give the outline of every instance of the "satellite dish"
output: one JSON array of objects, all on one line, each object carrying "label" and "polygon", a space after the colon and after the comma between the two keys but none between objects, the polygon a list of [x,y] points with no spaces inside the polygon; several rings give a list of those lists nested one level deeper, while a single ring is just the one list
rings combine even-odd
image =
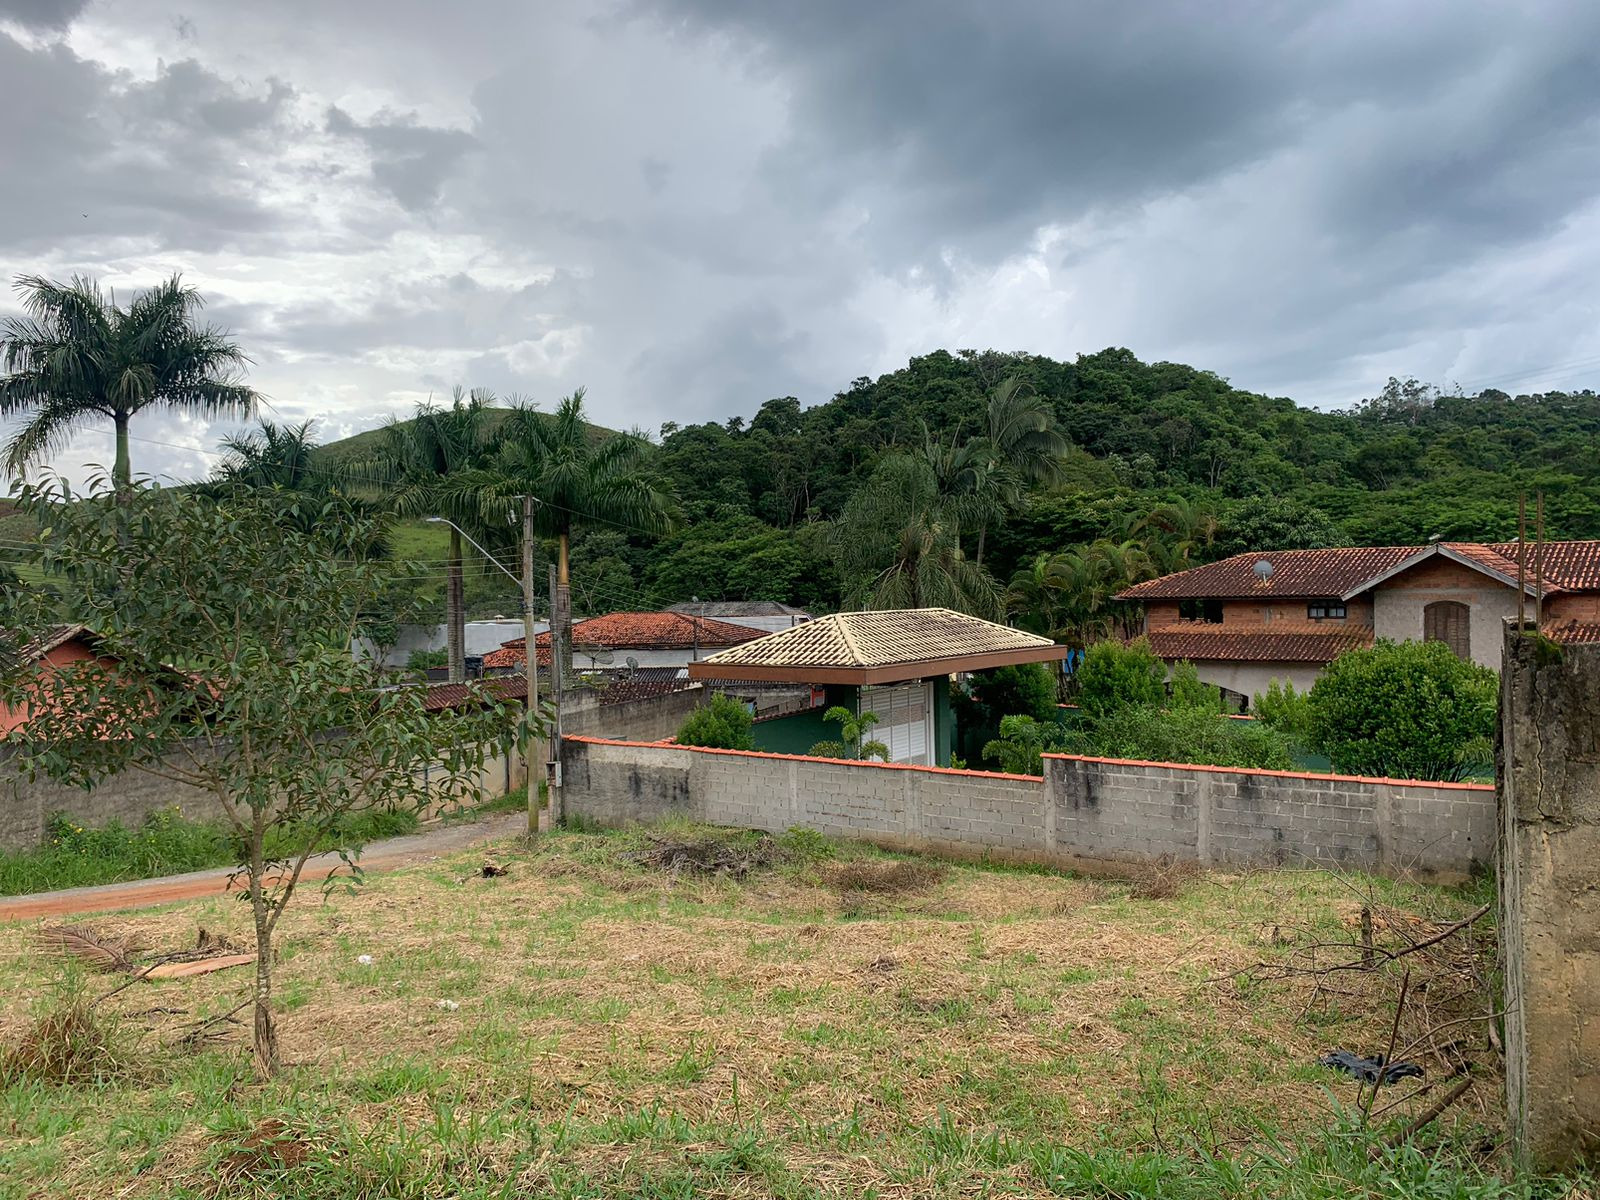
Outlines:
[{"label": "satellite dish", "polygon": [[1269,560],[1261,559],[1255,563],[1253,570],[1259,582],[1264,585],[1274,572],[1274,566]]},{"label": "satellite dish", "polygon": [[629,678],[633,677],[639,667],[639,662],[635,656],[630,655],[625,658],[625,663]]},{"label": "satellite dish", "polygon": [[601,647],[597,647],[584,652],[595,665],[610,665],[614,660],[614,656],[611,650]]}]

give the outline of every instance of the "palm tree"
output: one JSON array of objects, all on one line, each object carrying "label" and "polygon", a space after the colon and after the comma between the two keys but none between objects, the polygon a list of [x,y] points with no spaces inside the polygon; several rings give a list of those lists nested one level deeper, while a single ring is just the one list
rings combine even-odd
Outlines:
[{"label": "palm tree", "polygon": [[503,526],[511,520],[522,495],[533,495],[535,527],[540,534],[557,539],[557,611],[553,614],[565,669],[570,651],[570,540],[575,529],[595,525],[607,525],[655,535],[669,531],[676,522],[676,500],[649,471],[650,442],[637,433],[602,435],[587,422],[584,412],[585,389],[579,388],[559,402],[554,413],[542,413],[530,405],[514,405],[499,430],[500,454],[491,474],[462,478],[459,505],[476,504],[486,523]]},{"label": "palm tree", "polygon": [[473,495],[462,486],[462,480],[485,466],[490,454],[490,415],[494,394],[479,388],[466,395],[457,387],[448,408],[421,402],[410,420],[392,419],[382,427],[375,452],[345,465],[342,472],[353,481],[377,482],[385,492],[391,509],[401,517],[440,515],[450,519],[446,601],[447,666],[452,683],[465,679],[464,540],[456,524],[478,524],[481,510]]},{"label": "palm tree", "polygon": [[1206,557],[1216,539],[1219,523],[1216,513],[1208,504],[1180,497],[1156,507],[1133,527],[1133,531],[1145,533],[1148,548],[1163,573],[1186,569]]},{"label": "palm tree", "polygon": [[29,419],[5,446],[5,467],[18,476],[45,457],[61,450],[79,428],[106,418],[113,423],[116,445],[112,483],[123,494],[132,486],[128,428],[132,417],[147,408],[164,407],[206,417],[242,418],[253,414],[259,396],[238,380],[248,360],[223,331],[194,322],[203,299],[177,276],[140,294],[124,309],[88,278],[74,277],[68,285],[29,275],[16,281],[27,315],[0,323],[0,415],[29,414]]},{"label": "palm tree", "polygon": [[864,487],[850,501],[833,530],[834,554],[853,604],[874,609],[946,607],[984,617],[998,616],[1000,606],[994,583],[979,565],[965,557],[960,546],[959,505],[940,495],[934,471],[924,456],[901,453],[887,457]]},{"label": "palm tree", "polygon": [[278,487],[290,490],[301,490],[317,480],[320,474],[313,459],[317,443],[311,431],[313,421],[307,420],[295,425],[279,424],[263,419],[253,431],[224,437],[220,444],[226,456],[214,472],[214,478],[219,482],[261,488]]},{"label": "palm tree", "polygon": [[982,565],[988,527],[1019,501],[1028,486],[1056,482],[1061,478],[1063,456],[1071,445],[1057,427],[1049,405],[1014,376],[998,384],[987,405],[985,434],[962,447],[947,466],[951,489],[968,497],[970,520],[978,526],[975,565]]}]

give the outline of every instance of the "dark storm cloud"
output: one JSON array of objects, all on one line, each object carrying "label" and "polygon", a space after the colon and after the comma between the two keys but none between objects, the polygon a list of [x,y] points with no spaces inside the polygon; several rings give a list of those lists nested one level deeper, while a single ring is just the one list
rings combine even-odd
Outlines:
[{"label": "dark storm cloud", "polygon": [[0,0],[0,21],[11,20],[27,29],[43,32],[62,32],[68,29],[72,23],[86,8],[88,0]]},{"label": "dark storm cloud", "polygon": [[372,177],[410,211],[428,208],[437,201],[442,186],[464,156],[476,148],[478,142],[470,133],[455,129],[431,127],[421,124],[415,114],[379,113],[371,122],[359,122],[338,106],[330,106],[327,115],[327,129],[338,136],[354,137],[366,145],[372,157]]},{"label": "dark storm cloud", "polygon": [[292,92],[280,83],[268,83],[258,92],[239,88],[191,60],[162,66],[154,80],[133,80],[84,59],[62,43],[31,49],[0,33],[0,108],[17,118],[0,123],[0,161],[28,166],[7,176],[5,220],[0,223],[0,250],[29,251],[133,237],[205,251],[265,233],[278,221],[239,165],[240,155],[257,148],[281,119]]},{"label": "dark storm cloud", "polygon": [[[860,196],[884,217],[871,238],[875,251],[911,260],[945,244],[987,258],[1012,252],[1034,227],[1194,188],[1296,146],[1322,161],[1330,215],[1357,235],[1415,225],[1452,227],[1465,236],[1515,237],[1537,231],[1594,192],[1600,159],[1594,152],[1600,7],[1553,4],[1519,14],[1499,7],[1149,3],[1133,6],[1014,1],[977,5],[915,1],[737,5],[726,0],[668,0],[663,7],[689,33],[735,37],[748,49],[753,73],[776,72],[793,90],[788,136],[768,159],[774,188],[816,210],[841,193]],[[1374,119],[1355,144],[1339,144],[1339,120],[1367,109]]]}]

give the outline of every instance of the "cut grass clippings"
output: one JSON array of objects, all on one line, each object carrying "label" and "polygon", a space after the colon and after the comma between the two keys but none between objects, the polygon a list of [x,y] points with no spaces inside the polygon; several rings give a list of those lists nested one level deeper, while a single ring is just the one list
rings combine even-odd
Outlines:
[{"label": "cut grass clippings", "polygon": [[[1349,982],[1307,1009],[1307,983],[1231,974],[1268,957],[1352,937],[1361,903],[1349,879],[1313,871],[1194,876],[1169,898],[1132,899],[1130,885],[1023,869],[940,863],[797,834],[766,840],[785,851],[743,873],[676,871],[644,860],[661,842],[765,845],[760,835],[683,826],[607,833],[563,832],[492,848],[507,874],[484,878],[481,850],[370,878],[356,892],[290,906],[281,927],[276,999],[286,1072],[268,1084],[255,1081],[243,1027],[221,1044],[181,1043],[182,1032],[244,1000],[249,986],[226,973],[127,988],[104,1006],[147,1049],[138,1079],[67,1085],[17,1077],[0,1090],[0,1196],[503,1197],[835,1196],[1346,1197],[1402,1195],[1428,1200],[1561,1196],[1568,1181],[1511,1178],[1502,1144],[1498,1076],[1492,1054],[1473,1049],[1477,1087],[1408,1145],[1385,1150],[1377,1139],[1417,1114],[1429,1098],[1409,1099],[1360,1130],[1352,1082],[1314,1064],[1330,1046],[1377,1053],[1391,1036],[1387,978]],[[28,930],[0,927],[0,1047],[25,1039],[54,966]],[[247,941],[247,911],[214,897],[166,909],[93,918],[102,936],[157,946],[190,937],[196,924]],[[1476,905],[1457,891],[1362,878],[1358,889],[1427,930],[1458,920]],[[1450,1069],[1423,1045],[1415,1055],[1434,1081]],[[870,895],[872,911],[839,911],[845,898]],[[897,886],[840,888],[844,880]]]}]

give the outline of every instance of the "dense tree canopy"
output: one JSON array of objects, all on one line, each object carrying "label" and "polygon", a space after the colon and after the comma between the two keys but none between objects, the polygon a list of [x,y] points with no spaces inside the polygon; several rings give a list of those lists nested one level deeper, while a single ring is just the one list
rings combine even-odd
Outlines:
[{"label": "dense tree canopy", "polygon": [[[936,351],[876,379],[860,378],[828,402],[804,410],[792,397],[770,400],[751,421],[665,427],[655,467],[692,512],[703,512],[785,562],[817,562],[817,525],[871,510],[858,497],[893,456],[928,460],[930,440],[950,456],[959,445],[993,446],[993,400],[1006,386],[1043,404],[1068,446],[1055,473],[1013,472],[1009,512],[955,521],[966,561],[978,560],[993,579],[1011,586],[1012,619],[1076,641],[1116,630],[1121,615],[1105,597],[1134,579],[1248,550],[1298,546],[1420,543],[1433,535],[1462,540],[1514,537],[1518,492],[1545,489],[1549,532],[1556,537],[1600,537],[1600,470],[1592,451],[1600,426],[1600,397],[1591,391],[1514,396],[1493,389],[1474,396],[1444,393],[1413,380],[1392,380],[1382,393],[1345,411],[1320,411],[1235,388],[1217,374],[1180,364],[1142,362],[1125,349],[1108,349],[1067,364],[1038,355]],[[684,532],[653,547],[638,541],[655,600],[753,597],[724,567],[688,583],[682,568],[685,542],[697,541],[691,520]],[[871,573],[854,579],[809,569],[767,576],[769,598],[829,607],[870,592]],[[1056,590],[1090,591],[1063,609],[1050,596],[1048,555],[1075,555],[1055,564]],[[948,564],[948,521],[929,529],[921,541]],[[965,487],[992,498],[966,461]],[[847,560],[872,528],[869,518],[845,553]],[[1025,595],[1033,572],[1035,612]]]}]

